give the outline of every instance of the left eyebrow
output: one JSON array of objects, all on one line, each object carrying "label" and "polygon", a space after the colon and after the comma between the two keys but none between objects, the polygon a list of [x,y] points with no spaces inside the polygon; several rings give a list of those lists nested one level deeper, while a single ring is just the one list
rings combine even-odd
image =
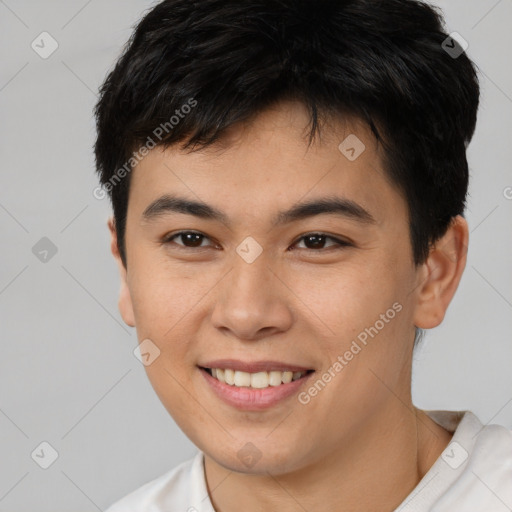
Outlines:
[{"label": "left eyebrow", "polygon": [[[376,224],[376,220],[369,212],[356,202],[345,198],[332,196],[295,204],[289,209],[278,212],[272,221],[273,227],[323,214],[337,215],[366,224]],[[164,195],[152,202],[144,211],[142,215],[144,220],[149,221],[161,216],[171,213],[180,213],[194,216],[204,219],[222,222],[229,227],[231,224],[226,214],[220,210],[206,203],[170,195]]]},{"label": "left eyebrow", "polygon": [[275,226],[294,221],[300,220],[322,214],[328,214],[346,217],[364,224],[377,224],[376,220],[369,212],[356,202],[348,199],[334,196],[324,198],[316,199],[306,202],[296,204],[286,211],[282,211],[277,214],[273,221],[273,225]]}]

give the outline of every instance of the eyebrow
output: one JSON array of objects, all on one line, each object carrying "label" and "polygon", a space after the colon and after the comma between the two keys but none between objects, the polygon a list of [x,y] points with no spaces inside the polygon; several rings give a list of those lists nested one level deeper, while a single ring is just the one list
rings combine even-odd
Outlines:
[{"label": "eyebrow", "polygon": [[[369,212],[356,202],[345,198],[334,196],[330,196],[296,204],[287,210],[279,211],[272,221],[273,227],[323,214],[337,215],[366,224],[376,224],[376,220]],[[202,202],[166,194],[153,201],[143,212],[142,217],[144,221],[151,221],[163,216],[174,213],[180,213],[197,217],[202,219],[218,221],[223,223],[229,227],[231,223],[225,213],[215,207]]]}]

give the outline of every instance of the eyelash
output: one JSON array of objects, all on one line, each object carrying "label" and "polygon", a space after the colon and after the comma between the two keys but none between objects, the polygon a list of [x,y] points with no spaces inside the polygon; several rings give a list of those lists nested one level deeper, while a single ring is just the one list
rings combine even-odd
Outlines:
[{"label": "eyelash", "polygon": [[[310,232],[301,236],[293,245],[311,236],[317,236],[324,237],[325,239],[334,241],[337,245],[337,247],[332,246],[325,248],[315,249],[305,248],[301,248],[301,250],[306,250],[316,252],[323,252],[332,249],[342,249],[346,247],[351,247],[353,244],[321,232]],[[207,236],[200,232],[192,231],[181,231],[164,237],[163,242],[165,244],[175,243],[172,240],[182,235],[189,234],[193,234],[201,236],[205,239],[209,239]],[[180,250],[197,250],[201,251],[208,246],[188,247],[184,245],[176,244]]]}]

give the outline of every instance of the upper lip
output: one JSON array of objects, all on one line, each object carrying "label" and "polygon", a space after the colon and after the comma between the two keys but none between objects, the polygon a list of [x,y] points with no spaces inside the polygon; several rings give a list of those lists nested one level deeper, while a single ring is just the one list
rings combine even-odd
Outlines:
[{"label": "upper lip", "polygon": [[312,370],[312,368],[291,364],[279,361],[267,360],[261,360],[248,362],[232,359],[219,359],[217,360],[209,361],[199,365],[204,368],[217,369],[217,368],[224,369],[231,369],[250,373],[254,373],[266,371],[291,371],[295,372]]}]

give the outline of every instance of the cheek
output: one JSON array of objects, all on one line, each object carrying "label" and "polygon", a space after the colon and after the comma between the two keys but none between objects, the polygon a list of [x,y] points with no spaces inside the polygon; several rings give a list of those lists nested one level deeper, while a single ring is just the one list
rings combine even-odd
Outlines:
[{"label": "cheek", "polygon": [[130,283],[130,289],[136,322],[138,331],[147,335],[151,333],[154,337],[163,341],[169,337],[172,338],[175,329],[189,314],[193,315],[195,310],[214,283],[214,279],[210,272],[203,270],[193,269],[185,265],[173,264],[153,258],[152,260],[140,258],[140,264],[133,264],[133,278]]},{"label": "cheek", "polygon": [[371,323],[376,321],[381,313],[385,313],[399,297],[398,286],[390,272],[383,272],[380,266],[376,266],[371,263],[343,262],[336,266],[315,269],[313,265],[303,272],[297,272],[288,276],[287,280],[293,284],[293,292],[299,299],[296,303],[301,309],[321,330],[327,337],[340,337],[344,339],[357,334]]},{"label": "cheek", "polygon": [[[404,342],[407,326],[407,321],[400,277],[397,272],[383,271],[381,265],[373,265],[370,261],[364,265],[348,264],[322,276],[318,272],[307,277],[296,277],[294,289],[316,315],[312,315],[306,307],[303,311],[311,317],[310,324],[318,327],[311,338],[316,338],[317,347],[321,343],[327,365],[331,365],[341,357],[342,369],[335,370],[339,377],[330,390],[337,389],[336,397],[342,392],[350,390],[351,395],[366,403],[375,399],[385,390],[369,369],[370,368],[386,382],[395,380],[400,372],[407,355],[408,347]],[[340,403],[352,400],[348,395]],[[358,407],[356,402],[349,407]]]},{"label": "cheek", "polygon": [[[159,349],[159,355],[145,370],[152,386],[162,403],[171,415],[180,417],[180,411],[187,411],[186,417],[190,416],[191,404],[184,389],[191,389],[195,370],[192,349],[197,340],[194,329],[199,324],[193,320],[199,311],[198,305],[210,287],[206,281],[179,270],[166,268],[157,262],[144,268],[151,268],[151,272],[145,271],[141,265],[139,273],[133,265],[135,279],[130,284],[134,312],[138,338],[141,341],[149,338]],[[181,424],[182,428],[187,428],[186,424]]]}]

